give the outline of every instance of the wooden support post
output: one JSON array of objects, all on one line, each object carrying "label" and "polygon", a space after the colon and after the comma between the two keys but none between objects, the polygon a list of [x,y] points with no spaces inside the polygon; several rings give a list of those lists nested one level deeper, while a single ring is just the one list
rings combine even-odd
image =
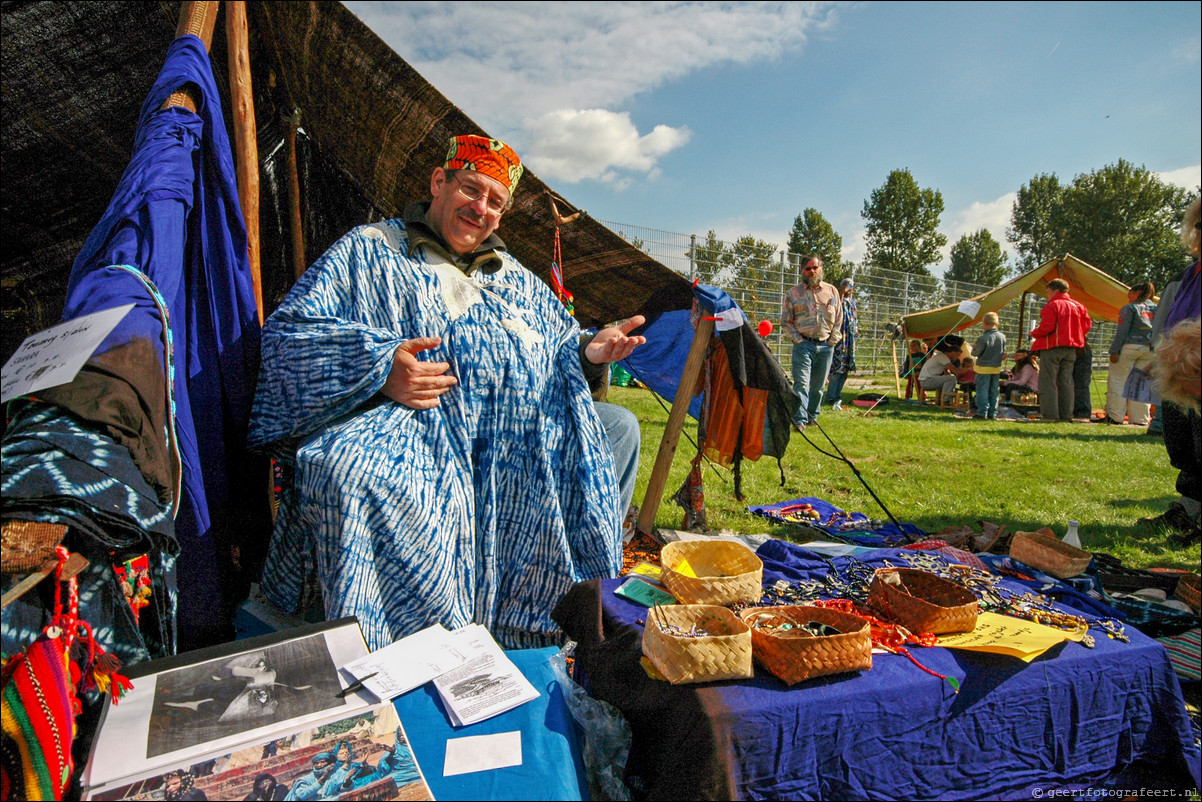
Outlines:
[{"label": "wooden support post", "polygon": [[226,3],[226,35],[227,63],[230,68],[230,110],[233,117],[233,135],[234,147],[237,151],[238,199],[242,206],[242,215],[246,223],[246,254],[250,261],[250,278],[255,287],[255,305],[258,309],[258,323],[263,324],[263,277],[258,259],[258,138],[255,125],[255,95],[251,92],[250,73],[250,36],[246,30],[246,5],[244,0],[233,0]]},{"label": "wooden support post", "polygon": [[227,59],[235,139],[237,183],[241,207],[247,230],[248,257],[259,320],[263,324],[264,312],[260,258],[259,200],[259,172],[256,125],[249,56],[249,40],[245,0],[233,0],[226,5]]},{"label": "wooden support post", "polygon": [[714,321],[703,316],[697,326],[667,423],[637,522],[638,530],[650,534],[661,502],[678,441],[714,329]]},{"label": "wooden support post", "polygon": [[1018,327],[1019,335],[1019,342],[1016,350],[1024,350],[1030,347],[1027,341],[1029,332],[1026,330],[1025,321],[1028,291],[1024,291],[1020,297],[1020,314]]},{"label": "wooden support post", "polygon": [[893,370],[895,379],[896,391],[898,399],[902,400],[902,391],[900,381],[900,372],[896,349],[896,340],[890,340],[892,356]]},{"label": "wooden support post", "polygon": [[297,157],[296,138],[300,123],[300,112],[298,108],[287,122],[288,128],[287,139],[287,164],[289,187],[289,201],[291,226],[292,259],[295,279],[300,279],[307,267],[305,253]]},{"label": "wooden support post", "polygon": [[[219,4],[216,0],[184,0],[181,4],[181,11],[175,38],[189,34],[197,36],[204,43],[206,50],[210,48]],[[195,113],[198,107],[198,101],[195,88],[189,85],[181,88],[168,97],[160,108],[181,106]]]}]

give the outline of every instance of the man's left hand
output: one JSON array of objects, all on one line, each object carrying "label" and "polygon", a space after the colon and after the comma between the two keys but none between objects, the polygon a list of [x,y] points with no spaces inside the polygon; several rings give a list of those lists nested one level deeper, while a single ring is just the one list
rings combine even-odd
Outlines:
[{"label": "man's left hand", "polygon": [[626,359],[639,345],[646,343],[646,337],[639,335],[630,337],[629,333],[646,322],[643,315],[636,315],[619,324],[599,331],[585,348],[585,356],[593,364],[602,364]]}]

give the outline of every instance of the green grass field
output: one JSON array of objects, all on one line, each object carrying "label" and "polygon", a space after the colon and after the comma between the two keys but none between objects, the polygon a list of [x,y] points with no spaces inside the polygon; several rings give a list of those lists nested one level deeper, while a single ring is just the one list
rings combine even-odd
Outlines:
[{"label": "green grass field", "polygon": [[[1143,428],[1061,423],[993,422],[955,418],[950,410],[904,405],[895,398],[866,417],[847,401],[858,391],[844,393],[846,408],[837,413],[824,406],[819,423],[898,519],[934,533],[948,526],[990,521],[1016,531],[1048,526],[1062,536],[1070,518],[1078,520],[1084,548],[1114,555],[1131,567],[1161,566],[1197,570],[1202,552],[1197,544],[1184,548],[1169,541],[1167,529],[1137,523],[1140,517],[1160,514],[1173,501],[1176,472],[1169,464],[1162,439],[1145,435]],[[797,541],[810,540],[799,527],[778,524],[746,512],[746,507],[811,495],[874,518],[886,517],[846,464],[824,456],[795,432],[783,461],[785,486],[774,457],[744,463],[741,482],[746,501],[736,501],[731,471],[703,469],[709,529],[768,534]],[[635,503],[641,505],[669,415],[646,389],[611,387],[608,400],[634,411],[642,425],[642,447]],[[687,475],[696,446],[681,435],[655,527],[680,528],[684,511],[671,499]],[[821,432],[810,426],[805,436],[828,452],[833,450]],[[683,431],[696,441],[696,422],[689,417]],[[1095,406],[1100,405],[1098,382],[1094,383]]]}]

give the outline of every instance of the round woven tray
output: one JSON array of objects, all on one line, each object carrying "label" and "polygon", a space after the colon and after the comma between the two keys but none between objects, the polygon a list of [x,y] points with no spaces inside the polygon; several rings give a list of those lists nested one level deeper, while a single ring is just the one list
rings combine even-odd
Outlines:
[{"label": "round woven tray", "polygon": [[876,571],[870,587],[868,603],[884,617],[901,625],[915,634],[924,633],[942,634],[974,630],[979,611],[978,601],[972,593],[960,585],[921,570],[905,568],[884,568]]},{"label": "round woven tray", "polygon": [[[758,603],[762,594],[762,561],[747,547],[738,542],[716,541],[687,541],[668,543],[661,551],[662,574],[661,581],[667,590],[684,604],[700,604],[727,605],[737,603]],[[675,570],[686,559],[697,576],[691,577]]]},{"label": "round woven tray", "polygon": [[[708,605],[670,605],[652,608],[648,611],[642,644],[643,653],[669,682],[678,684],[753,677],[751,632],[746,625],[726,608]],[[700,630],[710,634],[688,637],[679,633]]]},{"label": "round woven tray", "polygon": [[1042,528],[1034,532],[1015,532],[1009,550],[1009,556],[1016,560],[1050,575],[1063,579],[1077,576],[1087,569],[1092,559],[1092,554],[1063,542],[1049,528]]},{"label": "round woven tray", "polygon": [[[754,659],[789,686],[810,678],[872,668],[870,625],[866,620],[837,610],[807,606],[750,607],[739,615],[750,626]],[[800,627],[808,622],[817,622],[838,629],[840,634],[821,636],[809,635]],[[795,626],[792,630],[769,629],[786,622]]]}]

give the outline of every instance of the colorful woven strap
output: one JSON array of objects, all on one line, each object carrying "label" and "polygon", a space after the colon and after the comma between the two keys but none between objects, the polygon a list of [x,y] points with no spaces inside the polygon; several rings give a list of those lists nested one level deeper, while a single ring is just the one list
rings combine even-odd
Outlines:
[{"label": "colorful woven strap", "polygon": [[0,721],[5,743],[0,753],[6,789],[6,798],[37,800],[63,799],[72,772],[71,751],[75,727],[72,694],[67,665],[67,648],[62,637],[49,637],[43,634],[22,653],[5,662],[3,670],[4,687],[0,709]]}]

